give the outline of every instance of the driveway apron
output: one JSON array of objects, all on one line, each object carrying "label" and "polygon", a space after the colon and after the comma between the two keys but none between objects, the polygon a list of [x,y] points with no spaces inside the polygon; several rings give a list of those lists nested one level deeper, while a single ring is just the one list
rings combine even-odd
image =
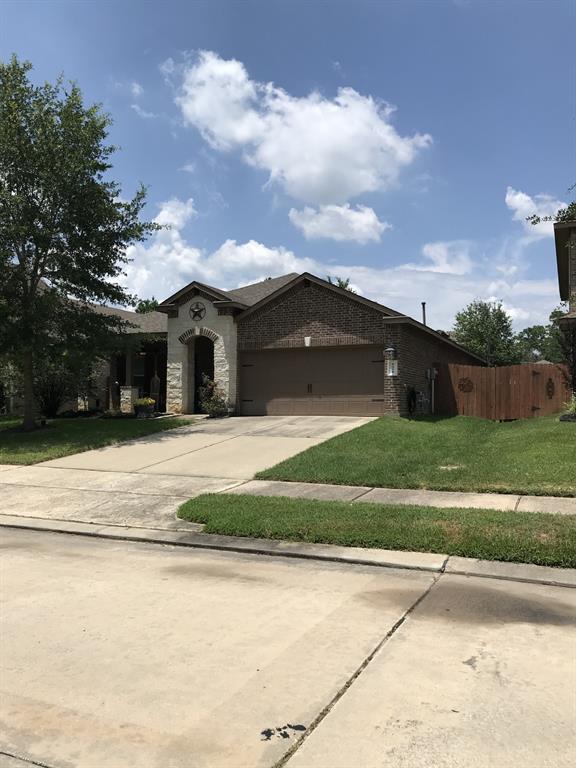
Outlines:
[{"label": "driveway apron", "polygon": [[84,452],[30,466],[3,466],[0,475],[0,501],[4,514],[125,526],[191,530],[191,525],[178,520],[174,515],[184,500],[203,493],[228,490],[252,478],[254,474],[323,441],[368,422],[369,418],[345,417],[296,417],[241,417],[218,420],[201,419],[190,425],[117,445]]}]

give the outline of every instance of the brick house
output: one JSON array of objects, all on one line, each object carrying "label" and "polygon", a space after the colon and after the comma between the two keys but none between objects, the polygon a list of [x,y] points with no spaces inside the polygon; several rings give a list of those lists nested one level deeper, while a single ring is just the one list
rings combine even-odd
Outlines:
[{"label": "brick house", "polygon": [[576,324],[576,222],[559,222],[554,224],[555,245],[560,298],[568,303],[569,311],[561,321],[567,328]]},{"label": "brick house", "polygon": [[167,316],[166,408],[170,411],[188,413],[198,411],[197,389],[204,373],[215,380],[223,391],[232,411],[240,415],[340,414],[345,415],[381,415],[387,413],[407,415],[410,409],[423,413],[435,412],[435,377],[443,376],[448,363],[484,364],[483,360],[459,346],[445,335],[390,308],[340,288],[308,273],[283,275],[228,292],[194,281],[161,303],[157,311]]},{"label": "brick house", "polygon": [[571,381],[572,392],[576,395],[576,221],[567,221],[554,223],[555,245],[560,298],[568,303],[568,313],[559,319],[559,324],[565,336],[567,344],[569,376]]}]

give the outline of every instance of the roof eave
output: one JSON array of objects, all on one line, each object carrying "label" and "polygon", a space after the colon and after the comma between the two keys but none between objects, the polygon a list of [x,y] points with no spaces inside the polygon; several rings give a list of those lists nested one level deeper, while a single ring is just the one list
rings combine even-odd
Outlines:
[{"label": "roof eave", "polygon": [[170,308],[172,310],[185,300],[185,297],[192,291],[196,289],[201,290],[217,300],[229,301],[230,299],[225,292],[219,290],[195,280],[190,283],[171,296],[166,299],[157,306],[157,311],[163,311],[164,308]]},{"label": "roof eave", "polygon": [[463,352],[479,361],[485,366],[487,363],[486,359],[469,350],[451,339],[436,331],[430,327],[408,316],[401,316],[397,317],[383,317],[385,324],[406,324],[414,327],[433,336],[438,340],[453,347],[459,351]]}]

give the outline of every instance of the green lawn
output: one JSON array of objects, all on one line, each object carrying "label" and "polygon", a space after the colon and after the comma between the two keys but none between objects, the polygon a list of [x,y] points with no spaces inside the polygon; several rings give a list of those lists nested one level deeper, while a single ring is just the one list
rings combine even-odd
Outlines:
[{"label": "green lawn", "polygon": [[92,418],[58,419],[49,421],[46,427],[29,433],[12,430],[21,422],[17,419],[3,417],[0,421],[0,464],[31,464],[117,443],[134,438],[170,429],[190,423],[186,420],[176,418],[154,419],[104,419]]},{"label": "green lawn", "polygon": [[557,417],[546,417],[502,423],[467,417],[412,420],[384,417],[312,448],[258,474],[257,478],[264,479],[388,487],[572,496],[576,496],[576,423],[559,422]]},{"label": "green lawn", "polygon": [[205,494],[190,500],[180,507],[179,516],[184,519],[205,524],[206,533],[391,549],[442,553],[483,559],[522,562],[553,566],[576,567],[576,516],[569,516],[470,509],[443,509],[426,507],[338,502],[228,494]]}]

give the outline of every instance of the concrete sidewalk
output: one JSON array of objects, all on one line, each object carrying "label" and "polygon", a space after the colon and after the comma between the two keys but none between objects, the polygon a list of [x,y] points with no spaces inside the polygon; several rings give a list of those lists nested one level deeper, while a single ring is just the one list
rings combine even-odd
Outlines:
[{"label": "concrete sidewalk", "polygon": [[379,488],[293,482],[252,480],[225,491],[226,493],[243,494],[258,496],[283,496],[293,498],[313,499],[330,501],[365,502],[384,504],[417,505],[447,508],[471,508],[570,515],[576,514],[576,498],[506,494]]}]

